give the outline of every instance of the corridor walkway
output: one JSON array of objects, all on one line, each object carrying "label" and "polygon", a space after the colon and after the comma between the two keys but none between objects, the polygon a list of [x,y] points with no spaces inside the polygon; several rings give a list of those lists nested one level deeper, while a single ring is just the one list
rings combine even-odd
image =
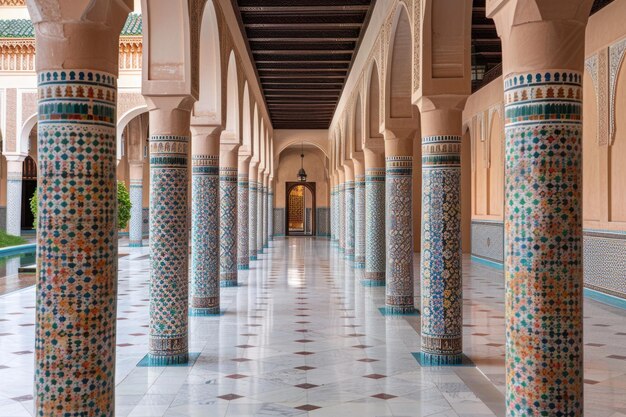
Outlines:
[{"label": "corridor walkway", "polygon": [[[190,351],[201,353],[193,366],[158,368],[136,367],[148,350],[148,248],[120,248],[128,255],[120,259],[119,288],[116,416],[202,416],[206,417],[283,416],[374,417],[379,416],[487,417],[504,415],[504,378],[503,277],[496,270],[465,261],[465,351],[479,367],[420,368],[412,354],[419,350],[419,316],[385,317],[377,310],[384,304],[384,289],[360,286],[354,271],[324,239],[292,238],[276,240],[250,271],[241,274],[242,286],[222,289],[223,317],[190,317]],[[586,380],[586,415],[596,417],[626,416],[626,354],[623,350],[626,328],[621,311],[587,299],[585,306]],[[33,408],[34,286],[0,297],[0,416],[30,416]]]}]

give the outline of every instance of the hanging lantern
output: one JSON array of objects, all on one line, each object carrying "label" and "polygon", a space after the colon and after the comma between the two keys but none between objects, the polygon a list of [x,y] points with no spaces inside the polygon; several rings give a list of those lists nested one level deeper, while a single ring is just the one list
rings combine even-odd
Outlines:
[{"label": "hanging lantern", "polygon": [[302,143],[301,158],[301,167],[297,174],[299,182],[306,182],[307,176],[306,172],[303,167],[303,162],[304,156],[303,149],[303,145]]}]

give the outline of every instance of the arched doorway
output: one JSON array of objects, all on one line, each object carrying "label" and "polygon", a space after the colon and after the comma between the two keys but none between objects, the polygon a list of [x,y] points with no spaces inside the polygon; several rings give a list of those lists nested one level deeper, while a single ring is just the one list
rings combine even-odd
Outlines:
[{"label": "arched doorway", "polygon": [[286,210],[286,236],[315,236],[316,195],[314,182],[286,182],[286,200],[285,204]]},{"label": "arched doorway", "polygon": [[34,216],[31,210],[30,202],[37,189],[37,166],[35,161],[31,156],[27,156],[23,163],[22,180],[21,229],[24,230],[32,230],[34,225]]}]

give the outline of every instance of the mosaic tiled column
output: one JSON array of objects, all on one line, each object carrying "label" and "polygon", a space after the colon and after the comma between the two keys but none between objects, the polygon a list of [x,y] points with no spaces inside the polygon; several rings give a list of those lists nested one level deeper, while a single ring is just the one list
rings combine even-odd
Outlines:
[{"label": "mosaic tiled column", "polygon": [[263,247],[268,249],[269,235],[269,180],[269,176],[267,173],[264,177],[264,184],[263,207]]},{"label": "mosaic tiled column", "polygon": [[143,171],[144,167],[142,162],[132,162],[130,165],[130,190],[129,190],[131,205],[131,215],[129,225],[129,247],[142,247],[143,231]]},{"label": "mosaic tiled column", "polygon": [[256,242],[256,246],[257,254],[263,254],[263,244],[264,222],[264,195],[265,193],[263,181],[263,174],[258,175],[257,190],[257,219]]},{"label": "mosaic tiled column", "polygon": [[[94,12],[89,19],[81,20],[88,6],[84,4],[74,5],[70,13],[56,1],[41,2],[29,0],[28,4],[34,25],[37,47],[42,53],[37,54],[38,109],[38,131],[37,138],[38,162],[37,273],[35,303],[34,415],[46,417],[64,415],[113,417],[115,413],[115,380],[118,248],[117,215],[116,147],[118,48],[119,33],[130,9],[122,2],[113,6],[97,0],[88,5],[96,9],[108,6],[106,16]],[[95,47],[99,48],[96,61],[92,52]],[[5,386],[15,382],[3,377]]]},{"label": "mosaic tiled column", "polygon": [[330,223],[331,229],[331,245],[334,246],[337,244],[337,232],[336,234],[337,226],[337,212],[336,208],[337,200],[337,185],[336,187],[334,177],[331,181],[332,186],[330,195],[331,215]]},{"label": "mosaic tiled column", "polygon": [[70,409],[74,415],[114,416],[117,255],[116,114],[117,76],[113,73],[81,69],[69,70],[43,70],[38,72],[39,104],[38,135],[39,174],[38,246],[37,257],[38,268],[35,349],[35,374],[36,416],[54,416]]},{"label": "mosaic tiled column", "polygon": [[413,160],[412,156],[402,156],[386,156],[385,212],[386,234],[386,304],[387,312],[393,314],[402,314],[414,311],[413,264],[412,205],[412,168]]},{"label": "mosaic tiled column", "polygon": [[461,145],[461,110],[439,109],[422,113],[422,215],[421,294],[421,344],[422,360],[427,363],[442,365],[459,364],[462,360],[462,338],[463,322],[462,299],[461,242],[461,163],[460,159]]},{"label": "mosaic tiled column", "polygon": [[355,236],[354,232],[355,218],[354,212],[355,206],[355,184],[353,180],[349,180],[344,183],[345,214],[345,260],[354,261],[354,252]]},{"label": "mosaic tiled column", "polygon": [[355,184],[354,223],[355,245],[354,267],[357,269],[365,269],[365,209],[365,183],[364,166],[362,162],[355,162]]},{"label": "mosaic tiled column", "polygon": [[161,365],[184,363],[188,362],[188,274],[189,268],[188,197],[189,107],[188,98],[149,97],[150,115],[150,261],[150,316],[149,359],[152,364]]},{"label": "mosaic tiled column", "polygon": [[583,416],[583,345],[582,306],[583,281],[582,272],[582,142],[582,72],[563,70],[508,75],[505,80],[506,146],[505,154],[506,168],[505,242],[507,366],[507,410],[509,416],[537,415]]},{"label": "mosaic tiled column", "polygon": [[345,201],[345,185],[343,171],[339,171],[338,198],[338,238],[339,252],[342,253],[345,251],[345,208],[346,210]]},{"label": "mosaic tiled column", "polygon": [[220,192],[219,196],[220,200],[220,236],[219,240],[220,252],[219,256],[220,274],[220,287],[230,287],[237,286],[237,205],[237,183],[238,179],[237,168],[238,163],[237,158],[237,148],[233,149],[232,145],[222,145],[222,150],[220,156]]},{"label": "mosaic tiled column", "polygon": [[238,224],[237,231],[238,235],[237,244],[237,266],[238,270],[248,270],[250,258],[249,253],[249,164],[250,157],[240,157],[238,165],[238,189],[237,206]]},{"label": "mosaic tiled column", "polygon": [[503,36],[505,127],[505,209],[504,213],[505,253],[506,408],[508,417],[537,416],[557,416],[580,417],[584,416],[583,311],[582,147],[582,112],[585,30],[592,2],[584,0],[554,0],[548,3],[529,0],[527,8],[539,9],[537,13],[510,16],[515,10],[501,11],[494,17]]},{"label": "mosaic tiled column", "polygon": [[[270,188],[268,195],[268,234],[269,234],[268,238],[270,241],[274,240],[274,218],[273,214],[274,210],[274,195],[273,188]],[[273,179],[270,179],[270,184],[273,183]]]},{"label": "mosaic tiled column", "polygon": [[22,195],[22,186],[23,164],[26,156],[20,155],[7,155],[7,187],[6,220],[6,230],[9,235],[20,236],[21,232]]},{"label": "mosaic tiled column", "polygon": [[366,250],[365,263],[364,284],[374,286],[385,286],[386,255],[385,220],[385,181],[384,152],[377,153],[365,149],[365,252]]},{"label": "mosaic tiled column", "polygon": [[192,126],[193,137],[192,142],[192,214],[191,218],[192,262],[190,314],[196,316],[201,316],[219,314],[220,310],[220,183],[219,153],[220,128],[211,126]]},{"label": "mosaic tiled column", "polygon": [[252,261],[257,260],[257,225],[258,203],[257,199],[258,195],[258,184],[257,182],[258,162],[251,162],[249,170],[249,259]]}]

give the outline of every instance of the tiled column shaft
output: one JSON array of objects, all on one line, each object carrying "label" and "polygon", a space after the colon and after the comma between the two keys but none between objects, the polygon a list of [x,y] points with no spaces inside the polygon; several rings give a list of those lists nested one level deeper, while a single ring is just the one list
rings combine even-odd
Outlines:
[{"label": "tiled column shaft", "polygon": [[461,110],[439,109],[422,113],[422,226],[421,283],[421,350],[425,361],[438,365],[457,364],[462,361],[462,332],[463,328],[462,293],[461,237],[461,159]]},{"label": "tiled column shaft", "polygon": [[220,200],[219,153],[220,127],[208,127],[204,128],[193,126],[192,156],[192,256],[191,299],[191,314],[200,316],[220,313],[220,286],[219,282],[220,262],[220,249],[219,245],[220,231]]},{"label": "tiled column shaft", "polygon": [[237,172],[238,158],[238,149],[228,145],[222,145],[222,149],[220,155],[220,192],[219,196],[220,200],[220,236],[219,241],[220,253],[219,257],[220,273],[220,286],[225,287],[237,286],[237,191],[237,184],[238,176]]},{"label": "tiled column shaft", "polygon": [[412,156],[386,156],[385,212],[386,216],[386,306],[389,312],[402,314],[414,310],[413,265],[412,207],[412,168],[413,160]]},{"label": "tiled column shaft", "polygon": [[257,240],[257,223],[258,203],[257,199],[258,195],[258,187],[257,178],[258,162],[250,164],[249,185],[249,260],[257,260],[257,248],[256,244]]},{"label": "tiled column shaft", "polygon": [[22,196],[22,176],[24,156],[7,156],[7,181],[6,226],[6,230],[8,234],[16,236],[21,236],[21,230]]},{"label": "tiled column shaft", "polygon": [[257,254],[263,254],[263,234],[264,212],[264,205],[263,201],[264,193],[263,175],[262,173],[258,175],[257,190],[257,221],[256,242],[256,246]]},{"label": "tiled column shaft", "polygon": [[153,364],[164,365],[188,362],[188,279],[189,263],[188,207],[188,186],[189,170],[188,165],[189,139],[189,99],[184,97],[151,98],[149,105],[150,151],[150,255],[151,261],[149,358]]},{"label": "tiled column shaft", "polygon": [[345,196],[345,258],[350,261],[354,261],[355,229],[355,217],[354,213],[355,205],[355,184],[353,180],[349,180],[345,182],[344,190]]},{"label": "tiled column shaft", "polygon": [[366,285],[379,286],[385,285],[386,252],[385,223],[385,181],[384,152],[378,154],[365,150],[365,157],[365,248],[366,252],[365,261],[365,272],[364,276]]},{"label": "tiled column shaft", "polygon": [[238,228],[237,226],[238,234],[237,246],[238,270],[249,270],[249,255],[249,161],[249,157],[239,159],[238,172]]},{"label": "tiled column shaft", "polygon": [[362,161],[355,162],[355,201],[354,216],[355,252],[354,267],[358,269],[365,269],[365,184],[364,165]]},{"label": "tiled column shaft", "polygon": [[339,251],[344,253],[345,249],[345,212],[346,208],[345,201],[345,184],[343,181],[338,184],[339,206],[338,216],[339,234]]},{"label": "tiled column shaft", "polygon": [[268,217],[268,227],[269,239],[270,241],[274,239],[274,234],[273,230],[274,226],[274,195],[273,188],[269,188],[268,201],[268,212],[269,210]]},{"label": "tiled column shaft", "polygon": [[143,163],[141,162],[130,164],[130,189],[129,191],[131,203],[131,216],[129,224],[129,247],[142,247],[143,229]]},{"label": "tiled column shaft", "polygon": [[[113,416],[115,387],[115,349],[117,290],[117,247],[116,118],[117,74],[108,72],[85,69],[39,70],[38,75],[39,102],[38,137],[39,177],[37,252],[37,297],[35,341],[35,410],[37,416],[52,416],[70,410],[75,415]],[[103,37],[113,39],[104,32]],[[117,66],[109,71],[116,72]]]},{"label": "tiled column shaft", "polygon": [[[35,312],[34,415],[45,417],[64,415],[113,417],[115,413],[115,379],[118,259],[116,149],[117,82],[120,32],[130,10],[124,2],[111,3],[100,0],[73,5],[71,12],[59,2],[28,0],[37,42],[38,126],[37,142],[38,162],[37,270]],[[82,21],[88,9],[106,9],[107,13],[95,13]],[[3,384],[16,383],[3,377]]]},{"label": "tiled column shaft", "polygon": [[[583,284],[582,136],[583,81],[585,49],[585,30],[592,3],[588,0],[553,0],[548,3],[532,0],[521,9],[513,8],[498,11],[493,16],[502,35],[505,118],[505,184],[504,231],[505,251],[506,408],[508,417],[537,416],[557,416],[580,417],[584,416],[583,319]],[[530,8],[539,12],[526,13]]]},{"label": "tiled column shaft", "polygon": [[331,244],[336,246],[337,238],[336,232],[337,226],[337,217],[336,208],[337,198],[336,193],[337,195],[336,186],[333,179],[331,182],[332,185],[330,198],[331,210],[331,214],[330,212],[331,218],[330,222],[331,230]]},{"label": "tiled column shaft", "polygon": [[263,205],[264,205],[263,209],[264,213],[263,226],[263,247],[266,248],[268,247],[269,237],[269,194],[269,178],[266,173],[264,180],[264,192]]}]

